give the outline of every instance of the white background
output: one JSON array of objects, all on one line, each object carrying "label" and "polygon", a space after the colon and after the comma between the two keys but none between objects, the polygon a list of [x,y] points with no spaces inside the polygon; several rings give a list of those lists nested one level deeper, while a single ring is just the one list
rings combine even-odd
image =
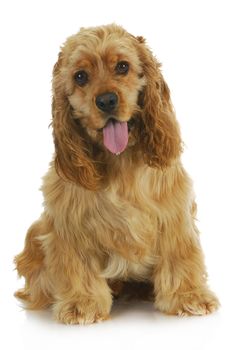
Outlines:
[{"label": "white background", "polygon": [[[70,349],[74,347],[84,349],[135,349],[158,348],[165,349],[241,349],[242,276],[241,239],[242,232],[241,223],[241,172],[242,65],[241,37],[242,29],[241,1],[196,1],[108,0],[24,1],[8,1],[0,3],[0,132],[1,178],[0,307],[0,348],[5,349]],[[105,24],[116,22],[135,35],[143,35],[163,65],[163,72],[169,86],[186,146],[183,158],[184,164],[193,178],[199,209],[198,217],[202,243],[205,252],[211,287],[219,296],[222,306],[218,312],[208,317],[180,319],[159,314],[150,304],[135,303],[115,305],[110,322],[88,326],[66,326],[57,324],[52,320],[50,312],[23,312],[12,294],[24,281],[18,281],[12,261],[15,254],[21,252],[27,227],[38,217],[42,209],[42,197],[38,189],[41,184],[41,177],[47,169],[53,150],[51,130],[48,126],[51,120],[50,110],[51,96],[51,71],[61,45],[67,36],[76,33],[81,26]]]}]

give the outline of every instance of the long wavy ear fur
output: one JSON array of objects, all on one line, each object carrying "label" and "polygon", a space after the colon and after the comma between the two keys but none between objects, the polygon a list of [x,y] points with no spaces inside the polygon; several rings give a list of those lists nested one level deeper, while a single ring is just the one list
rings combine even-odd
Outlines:
[{"label": "long wavy ear fur", "polygon": [[71,114],[71,108],[65,90],[65,85],[61,75],[62,55],[60,52],[59,58],[53,69],[53,99],[52,103],[53,129],[53,134],[55,146],[55,165],[57,173],[63,178],[76,183],[90,190],[96,190],[100,179],[100,176],[92,159],[90,145],[87,145],[85,138],[81,136],[80,127],[77,126]]},{"label": "long wavy ear fur", "polygon": [[160,71],[160,65],[153,56],[151,52],[146,46],[144,38],[137,37],[137,47],[140,58],[143,64],[143,70],[146,80],[146,85],[142,93],[141,98],[142,118],[143,126],[140,132],[141,145],[146,163],[151,166],[163,168],[170,165],[172,161],[180,156],[182,149],[182,145],[179,127],[172,106],[170,99],[170,94],[169,89]]}]

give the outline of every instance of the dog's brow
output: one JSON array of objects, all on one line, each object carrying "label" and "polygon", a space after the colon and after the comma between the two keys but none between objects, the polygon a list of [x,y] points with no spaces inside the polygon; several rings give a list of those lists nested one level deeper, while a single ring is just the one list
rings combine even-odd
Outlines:
[{"label": "dog's brow", "polygon": [[90,69],[93,65],[94,64],[93,59],[92,61],[89,57],[88,59],[86,58],[81,58],[83,59],[79,59],[76,63],[75,66],[78,68]]}]

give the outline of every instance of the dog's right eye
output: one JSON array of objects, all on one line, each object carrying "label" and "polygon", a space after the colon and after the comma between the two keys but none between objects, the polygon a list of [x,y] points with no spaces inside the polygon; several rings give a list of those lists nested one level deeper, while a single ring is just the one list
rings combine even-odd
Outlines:
[{"label": "dog's right eye", "polygon": [[83,70],[76,72],[74,76],[74,79],[79,86],[84,86],[88,81],[88,76],[87,72],[86,72]]}]

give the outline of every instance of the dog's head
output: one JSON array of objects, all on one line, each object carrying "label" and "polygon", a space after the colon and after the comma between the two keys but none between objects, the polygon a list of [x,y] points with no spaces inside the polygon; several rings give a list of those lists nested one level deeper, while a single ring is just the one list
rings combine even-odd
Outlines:
[{"label": "dog's head", "polygon": [[171,106],[169,90],[160,72],[160,66],[146,45],[142,37],[135,37],[126,32],[123,28],[115,25],[84,29],[67,40],[61,51],[53,72],[53,123],[56,152],[55,162],[57,171],[60,175],[85,187],[92,190],[96,189],[102,176],[100,157],[98,162],[98,153],[109,154],[111,158],[123,152],[128,148],[140,149],[144,161],[151,166],[162,167],[168,166],[173,159],[179,156],[181,149],[181,143],[179,129]]}]

